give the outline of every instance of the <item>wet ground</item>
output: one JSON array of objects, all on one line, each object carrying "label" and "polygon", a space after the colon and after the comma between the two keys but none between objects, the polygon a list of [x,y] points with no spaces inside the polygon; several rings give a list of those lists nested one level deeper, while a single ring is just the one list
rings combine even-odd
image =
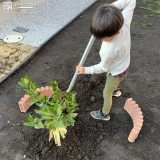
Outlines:
[{"label": "wet ground", "polygon": [[[17,71],[0,85],[0,156],[2,160],[20,160],[24,158],[30,160],[69,160],[73,159],[76,160],[80,159],[87,160],[139,160],[160,160],[160,141],[159,137],[160,129],[160,110],[159,106],[160,102],[160,98],[159,94],[160,90],[160,69],[159,56],[160,26],[159,28],[160,19],[156,13],[139,8],[141,6],[153,5],[156,10],[159,6],[156,4],[142,1],[138,1],[133,18],[131,31],[132,41],[131,58],[130,71],[125,80],[121,83],[120,88],[122,92],[122,97],[113,99],[113,105],[111,111],[111,120],[107,122],[98,121],[91,118],[89,112],[92,110],[100,109],[103,103],[102,93],[105,81],[105,74],[96,75],[79,75],[73,90],[77,92],[76,98],[79,105],[78,116],[74,127],[68,128],[68,132],[66,137],[62,142],[62,147],[56,147],[53,141],[48,142],[48,132],[45,130],[36,130],[22,125],[27,119],[28,113],[33,113],[35,105],[25,114],[20,112],[17,103],[24,94],[23,89],[17,84],[24,75],[28,75],[32,81],[36,81],[39,87],[48,85],[50,81],[57,80],[62,91],[67,89],[75,71],[75,67],[79,62],[88,42],[90,38],[89,26],[91,18],[96,8],[101,4],[105,3],[105,0],[100,0],[93,5],[48,42],[46,45],[41,48],[35,57]],[[131,97],[138,103],[142,110],[144,117],[144,125],[138,137],[134,143],[130,143],[126,140],[133,126],[132,120],[128,114],[123,108],[125,101]],[[86,61],[85,66],[89,66],[100,61],[98,53],[101,43],[96,40]],[[93,95],[95,101],[90,100]],[[99,83],[94,82],[95,78]]]}]

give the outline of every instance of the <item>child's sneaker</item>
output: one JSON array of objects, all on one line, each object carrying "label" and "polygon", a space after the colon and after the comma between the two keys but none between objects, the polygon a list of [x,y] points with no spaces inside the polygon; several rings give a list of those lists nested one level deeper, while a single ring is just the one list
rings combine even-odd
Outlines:
[{"label": "child's sneaker", "polygon": [[90,114],[94,119],[105,120],[106,121],[110,120],[110,115],[103,116],[102,111],[100,110],[96,111],[91,111]]},{"label": "child's sneaker", "polygon": [[118,89],[114,91],[112,95],[114,97],[120,97],[121,95],[121,91]]}]

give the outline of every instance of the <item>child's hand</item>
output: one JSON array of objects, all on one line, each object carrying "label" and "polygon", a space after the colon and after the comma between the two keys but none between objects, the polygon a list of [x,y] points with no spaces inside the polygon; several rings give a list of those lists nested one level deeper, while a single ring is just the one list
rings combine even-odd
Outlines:
[{"label": "child's hand", "polygon": [[85,74],[85,67],[81,66],[77,66],[76,68],[77,74]]}]

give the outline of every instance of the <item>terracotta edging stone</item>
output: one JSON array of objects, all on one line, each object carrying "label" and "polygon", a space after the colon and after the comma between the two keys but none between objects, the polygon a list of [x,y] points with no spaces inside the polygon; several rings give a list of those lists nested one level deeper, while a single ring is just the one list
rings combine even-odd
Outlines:
[{"label": "terracotta edging stone", "polygon": [[131,99],[133,98],[128,98],[130,99],[127,99],[125,104],[124,106],[124,110],[126,110],[131,117],[133,121],[133,128],[130,133],[128,139],[129,142],[133,143],[138,136],[141,129],[143,125],[143,114],[140,107],[139,107],[137,103],[136,105],[136,102]]},{"label": "terracotta edging stone", "polygon": [[[18,103],[21,113],[22,112],[26,113],[27,111],[32,105],[30,102],[30,96],[26,94],[25,93],[24,97],[21,98],[21,99]],[[36,91],[41,93],[40,96],[40,97],[44,96],[51,97],[52,96],[54,92],[52,88],[48,86],[45,87],[37,88]]]}]

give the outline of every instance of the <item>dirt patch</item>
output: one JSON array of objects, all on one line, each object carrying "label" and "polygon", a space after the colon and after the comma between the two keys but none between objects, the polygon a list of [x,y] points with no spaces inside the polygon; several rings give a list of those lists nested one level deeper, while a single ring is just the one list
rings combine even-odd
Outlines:
[{"label": "dirt patch", "polygon": [[14,69],[28,56],[37,48],[35,47],[29,46],[24,44],[16,43],[11,43],[13,44],[6,43],[2,40],[0,40],[0,78],[2,78]]},{"label": "dirt patch", "polygon": [[[138,7],[148,5],[148,2],[138,1],[132,22],[131,36],[132,38],[131,61],[129,74],[119,87],[122,92],[122,97],[113,99],[113,105],[111,111],[111,120],[107,122],[94,120],[88,113],[93,110],[97,110],[101,108],[103,103],[102,93],[106,78],[106,74],[94,75],[79,75],[73,90],[77,92],[76,98],[79,105],[78,114],[74,128],[69,126],[66,138],[62,141],[62,147],[55,146],[54,141],[48,142],[48,132],[45,130],[35,130],[22,125],[27,119],[28,113],[34,114],[33,111],[36,107],[32,106],[26,114],[20,114],[17,103],[24,94],[22,88],[16,84],[26,73],[33,81],[37,82],[38,87],[49,85],[49,81],[57,80],[60,89],[66,91],[75,71],[75,67],[79,62],[86,47],[90,37],[89,27],[91,18],[96,8],[101,4],[105,3],[106,0],[98,1],[82,14],[73,22],[48,42],[30,62],[26,66],[19,70],[2,84],[0,88],[1,103],[5,104],[5,112],[1,109],[2,116],[6,116],[5,120],[10,120],[10,124],[6,124],[5,129],[0,129],[7,139],[3,141],[4,137],[0,139],[0,143],[7,148],[8,152],[2,147],[0,155],[9,159],[16,159],[14,155],[20,153],[29,159],[34,160],[112,160],[160,160],[160,141],[159,137],[160,129],[160,110],[159,106],[160,102],[159,94],[160,90],[160,72],[159,47],[160,38],[159,34],[160,30],[160,19],[155,13],[153,17],[144,18],[144,15],[151,15],[150,11],[144,10]],[[142,110],[144,117],[144,124],[140,133],[136,141],[132,144],[126,141],[133,126],[132,119],[123,108],[126,100],[131,97],[138,103]],[[100,61],[98,53],[101,43],[96,40],[86,61],[85,66],[89,66]],[[147,25],[145,28],[141,25],[151,23],[152,25]],[[12,128],[12,135],[7,134]],[[14,133],[16,133],[16,141],[15,138]],[[14,125],[15,123],[20,125]]]}]

